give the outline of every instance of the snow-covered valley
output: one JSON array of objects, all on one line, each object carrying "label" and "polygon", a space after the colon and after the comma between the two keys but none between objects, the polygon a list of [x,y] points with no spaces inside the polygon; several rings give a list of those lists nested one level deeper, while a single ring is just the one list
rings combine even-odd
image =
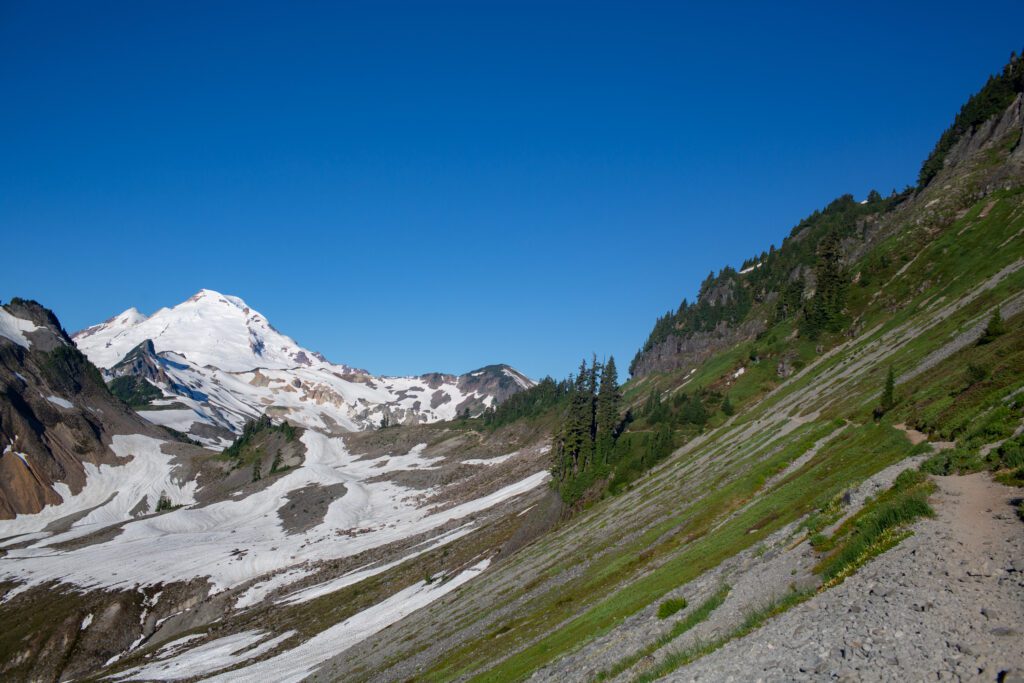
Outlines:
[{"label": "snow-covered valley", "polygon": [[[66,662],[45,663],[49,645],[27,641],[11,657],[36,659],[36,667],[68,678],[101,671],[120,680],[178,680],[213,676],[300,680],[328,658],[459,587],[484,571],[548,492],[547,442],[532,435],[495,437],[444,421],[466,413],[475,414],[533,383],[505,365],[465,374],[382,379],[326,360],[279,333],[239,299],[204,290],[185,303],[147,317],[132,310],[76,335],[77,346],[104,369],[102,378],[83,364],[68,377],[51,376],[51,353],[74,355],[73,346],[50,313],[30,302],[4,309],[0,337],[4,373],[30,401],[6,423],[52,425],[43,431],[13,431],[0,464],[18,477],[35,477],[48,499],[41,505],[0,520],[0,609],[9,615],[42,610],[53,599],[74,613],[55,628],[74,655]],[[50,445],[56,468],[35,444],[84,419],[105,453],[78,460],[74,437]],[[155,395],[131,412],[95,386],[122,378]],[[326,609],[338,615],[311,628],[308,614]],[[76,479],[62,479],[59,462],[81,469]],[[244,450],[219,452],[237,438]],[[163,431],[163,426],[188,434],[193,442]]]}]

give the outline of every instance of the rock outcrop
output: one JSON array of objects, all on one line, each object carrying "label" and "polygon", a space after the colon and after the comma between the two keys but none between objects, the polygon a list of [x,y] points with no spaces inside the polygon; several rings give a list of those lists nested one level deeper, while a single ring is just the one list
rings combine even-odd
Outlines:
[{"label": "rock outcrop", "polygon": [[0,519],[9,519],[18,514],[39,512],[45,505],[60,503],[63,495],[54,485],[63,484],[62,491],[77,494],[85,483],[84,463],[100,464],[117,462],[116,456],[108,448],[112,434],[123,433],[160,434],[161,430],[142,420],[109,392],[99,372],[73,344],[52,312],[32,301],[15,299],[0,309],[0,447]]}]

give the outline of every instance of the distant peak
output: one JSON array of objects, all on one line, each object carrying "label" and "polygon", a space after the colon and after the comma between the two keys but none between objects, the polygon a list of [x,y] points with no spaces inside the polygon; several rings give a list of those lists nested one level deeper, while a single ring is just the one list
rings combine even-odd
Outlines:
[{"label": "distant peak", "polygon": [[206,302],[227,304],[228,305],[242,310],[247,313],[251,310],[244,300],[239,297],[224,294],[215,290],[205,289],[200,290],[186,300],[183,304]]},{"label": "distant peak", "polygon": [[199,290],[186,301],[197,301],[205,299],[227,299],[229,298],[217,291],[203,288]]}]

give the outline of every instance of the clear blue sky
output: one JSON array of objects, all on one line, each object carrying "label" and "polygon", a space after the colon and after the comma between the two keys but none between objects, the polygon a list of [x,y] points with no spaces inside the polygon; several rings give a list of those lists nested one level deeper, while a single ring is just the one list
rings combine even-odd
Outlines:
[{"label": "clear blue sky", "polygon": [[389,374],[468,370],[490,362],[509,362],[532,376],[567,374],[583,355],[614,353],[624,368],[660,313],[693,295],[704,275],[777,243],[800,218],[845,192],[889,191],[914,182],[921,161],[968,95],[1024,44],[1024,2],[940,3],[705,3],[717,9],[685,9],[682,3],[397,3],[17,2],[0,0],[0,298],[33,297],[54,309],[69,330],[88,326],[133,305],[146,312],[179,302],[204,286],[240,296],[299,342],[338,361]]}]

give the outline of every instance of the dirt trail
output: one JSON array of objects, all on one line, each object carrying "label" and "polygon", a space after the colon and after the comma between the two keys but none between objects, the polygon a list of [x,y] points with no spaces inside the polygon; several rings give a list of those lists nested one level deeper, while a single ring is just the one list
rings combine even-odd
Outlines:
[{"label": "dirt trail", "polygon": [[934,478],[940,489],[932,498],[937,517],[916,522],[913,536],[869,563],[843,583],[767,623],[763,628],[668,676],[673,681],[886,680],[1024,681],[1024,526],[1012,506],[1024,491],[995,483],[986,472],[967,476]]},{"label": "dirt trail", "polygon": [[1013,501],[1024,494],[1021,490],[1005,486],[993,481],[986,472],[968,475],[936,478],[942,493],[948,502],[938,508],[939,517],[949,528],[954,545],[951,549],[950,561],[959,561],[961,565],[973,566],[982,563],[981,569],[987,570],[989,563],[994,562],[999,551],[1024,531],[1024,527],[1008,513],[1012,512]]}]

